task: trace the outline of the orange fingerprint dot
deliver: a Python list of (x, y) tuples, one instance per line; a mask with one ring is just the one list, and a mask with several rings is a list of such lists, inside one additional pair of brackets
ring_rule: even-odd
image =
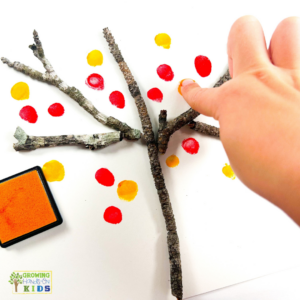
[[(182, 82), (187, 79), (184, 79), (182, 80), (181, 80), (178, 86), (178, 91), (181, 96), (182, 94), (181, 92)], [(189, 80), (193, 80), (191, 81), (195, 82), (195, 80), (188, 78), (186, 78)]]
[(178, 166), (179, 162), (180, 162), (178, 157), (176, 155), (172, 155), (170, 156), (166, 159), (166, 163), (168, 167), (174, 168), (174, 167)]
[(125, 180), (123, 181), (122, 181), (118, 184), (117, 193), (120, 199), (125, 200), (129, 202), (133, 200), (136, 196), (138, 191), (138, 186), (136, 182), (131, 180)]
[(87, 61), (89, 65), (94, 67), (102, 65), (103, 61), (103, 57), (102, 53), (98, 50), (94, 50), (90, 52), (89, 53), (87, 56)]
[(232, 179), (233, 180), (236, 178), (235, 174), (232, 169), (231, 166), (225, 163), (225, 165), (222, 169), (223, 174), (227, 177)]
[(29, 99), (29, 97), (30, 93), (28, 84), (24, 82), (17, 82), (11, 89), (11, 96), (16, 100), (24, 100)]
[(61, 181), (64, 179), (65, 175), (65, 171), (64, 167), (59, 161), (55, 160), (52, 160), (44, 164), (42, 169), (46, 179), (48, 182)]
[(155, 42), (158, 46), (162, 46), (164, 49), (168, 49), (170, 48), (171, 40), (170, 36), (167, 34), (165, 33), (161, 33), (155, 36)]

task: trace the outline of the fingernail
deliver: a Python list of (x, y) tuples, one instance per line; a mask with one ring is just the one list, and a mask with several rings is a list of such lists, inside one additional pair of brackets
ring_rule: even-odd
[(183, 82), (181, 84), (181, 86), (186, 86), (190, 84), (195, 83), (195, 81), (191, 79), (187, 79), (183, 80)]
[[(181, 80), (178, 87), (178, 91), (180, 95), (182, 95), (181, 91), (181, 87), (196, 82), (192, 79), (185, 79)], [(187, 84), (182, 84), (185, 82)]]

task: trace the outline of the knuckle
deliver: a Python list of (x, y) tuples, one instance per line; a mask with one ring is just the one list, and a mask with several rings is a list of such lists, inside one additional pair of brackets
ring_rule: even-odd
[(216, 88), (218, 89), (218, 93), (216, 95), (218, 102), (217, 100), (217, 105), (215, 109), (215, 114), (218, 119), (223, 115), (227, 115), (231, 113), (232, 109), (236, 106), (237, 102), (237, 99), (241, 99), (243, 96), (243, 92), (244, 88), (243, 86), (243, 82), (238, 79), (240, 78), (236, 78), (236, 79), (228, 81), (220, 87)]
[(256, 69), (252, 71), (252, 75), (259, 80), (262, 81), (268, 80), (269, 76), (270, 78), (271, 72), (268, 72), (268, 69), (263, 68), (259, 68), (257, 69)]
[(272, 85), (274, 81), (274, 70), (271, 70), (270, 67), (264, 66), (259, 66), (251, 69), (251, 71), (246, 75), (251, 75), (253, 78), (262, 83), (268, 86)]
[(239, 80), (237, 77), (236, 79), (229, 81), (224, 84), (220, 87), (218, 88), (219, 92), (218, 91), (219, 97), (223, 98), (222, 99), (222, 103), (223, 102), (228, 99), (230, 99), (235, 96), (238, 96), (240, 93), (240, 87)]

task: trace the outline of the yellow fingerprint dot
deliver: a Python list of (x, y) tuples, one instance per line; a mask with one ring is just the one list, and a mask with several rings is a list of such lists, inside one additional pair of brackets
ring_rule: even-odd
[(29, 93), (30, 95), (29, 88), (29, 87), (27, 83), (23, 82), (18, 82), (12, 87), (11, 92), (11, 96), (16, 100), (24, 100), (29, 99)]
[(90, 52), (87, 56), (87, 61), (90, 66), (95, 66), (93, 67), (100, 65), (98, 66), (102, 65), (103, 61), (103, 57), (102, 53), (98, 50), (94, 50)]
[(64, 167), (59, 161), (55, 160), (52, 160), (46, 163), (45, 163), (42, 169), (46, 179), (48, 182), (61, 181), (63, 180), (65, 175), (65, 171)]
[[(182, 95), (181, 91), (182, 83), (184, 80), (187, 80), (185, 79), (184, 79), (180, 81), (178, 87), (178, 91), (180, 95)], [(187, 79), (188, 80), (193, 80), (191, 81), (195, 82), (195, 80), (188, 78)]]
[(136, 182), (129, 180), (125, 180), (123, 181), (122, 181), (118, 184), (117, 193), (120, 199), (128, 201), (128, 202), (133, 200), (136, 196), (138, 191), (138, 186)]
[(236, 177), (230, 165), (227, 165), (225, 162), (225, 166), (222, 169), (222, 171), (225, 176), (234, 180)]
[(166, 163), (168, 167), (174, 168), (174, 167), (178, 166), (179, 162), (179, 158), (175, 155), (173, 155), (169, 156), (166, 160)]
[(171, 40), (170, 36), (168, 34), (164, 33), (161, 33), (155, 36), (155, 42), (158, 46), (162, 46), (163, 48), (168, 49), (170, 48)]

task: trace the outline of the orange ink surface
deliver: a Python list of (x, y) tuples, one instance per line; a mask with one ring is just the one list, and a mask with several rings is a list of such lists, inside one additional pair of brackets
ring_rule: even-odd
[(41, 180), (37, 171), (35, 170), (4, 182), (0, 183), (0, 239), (2, 243), (4, 243), (52, 223), (57, 220)]

